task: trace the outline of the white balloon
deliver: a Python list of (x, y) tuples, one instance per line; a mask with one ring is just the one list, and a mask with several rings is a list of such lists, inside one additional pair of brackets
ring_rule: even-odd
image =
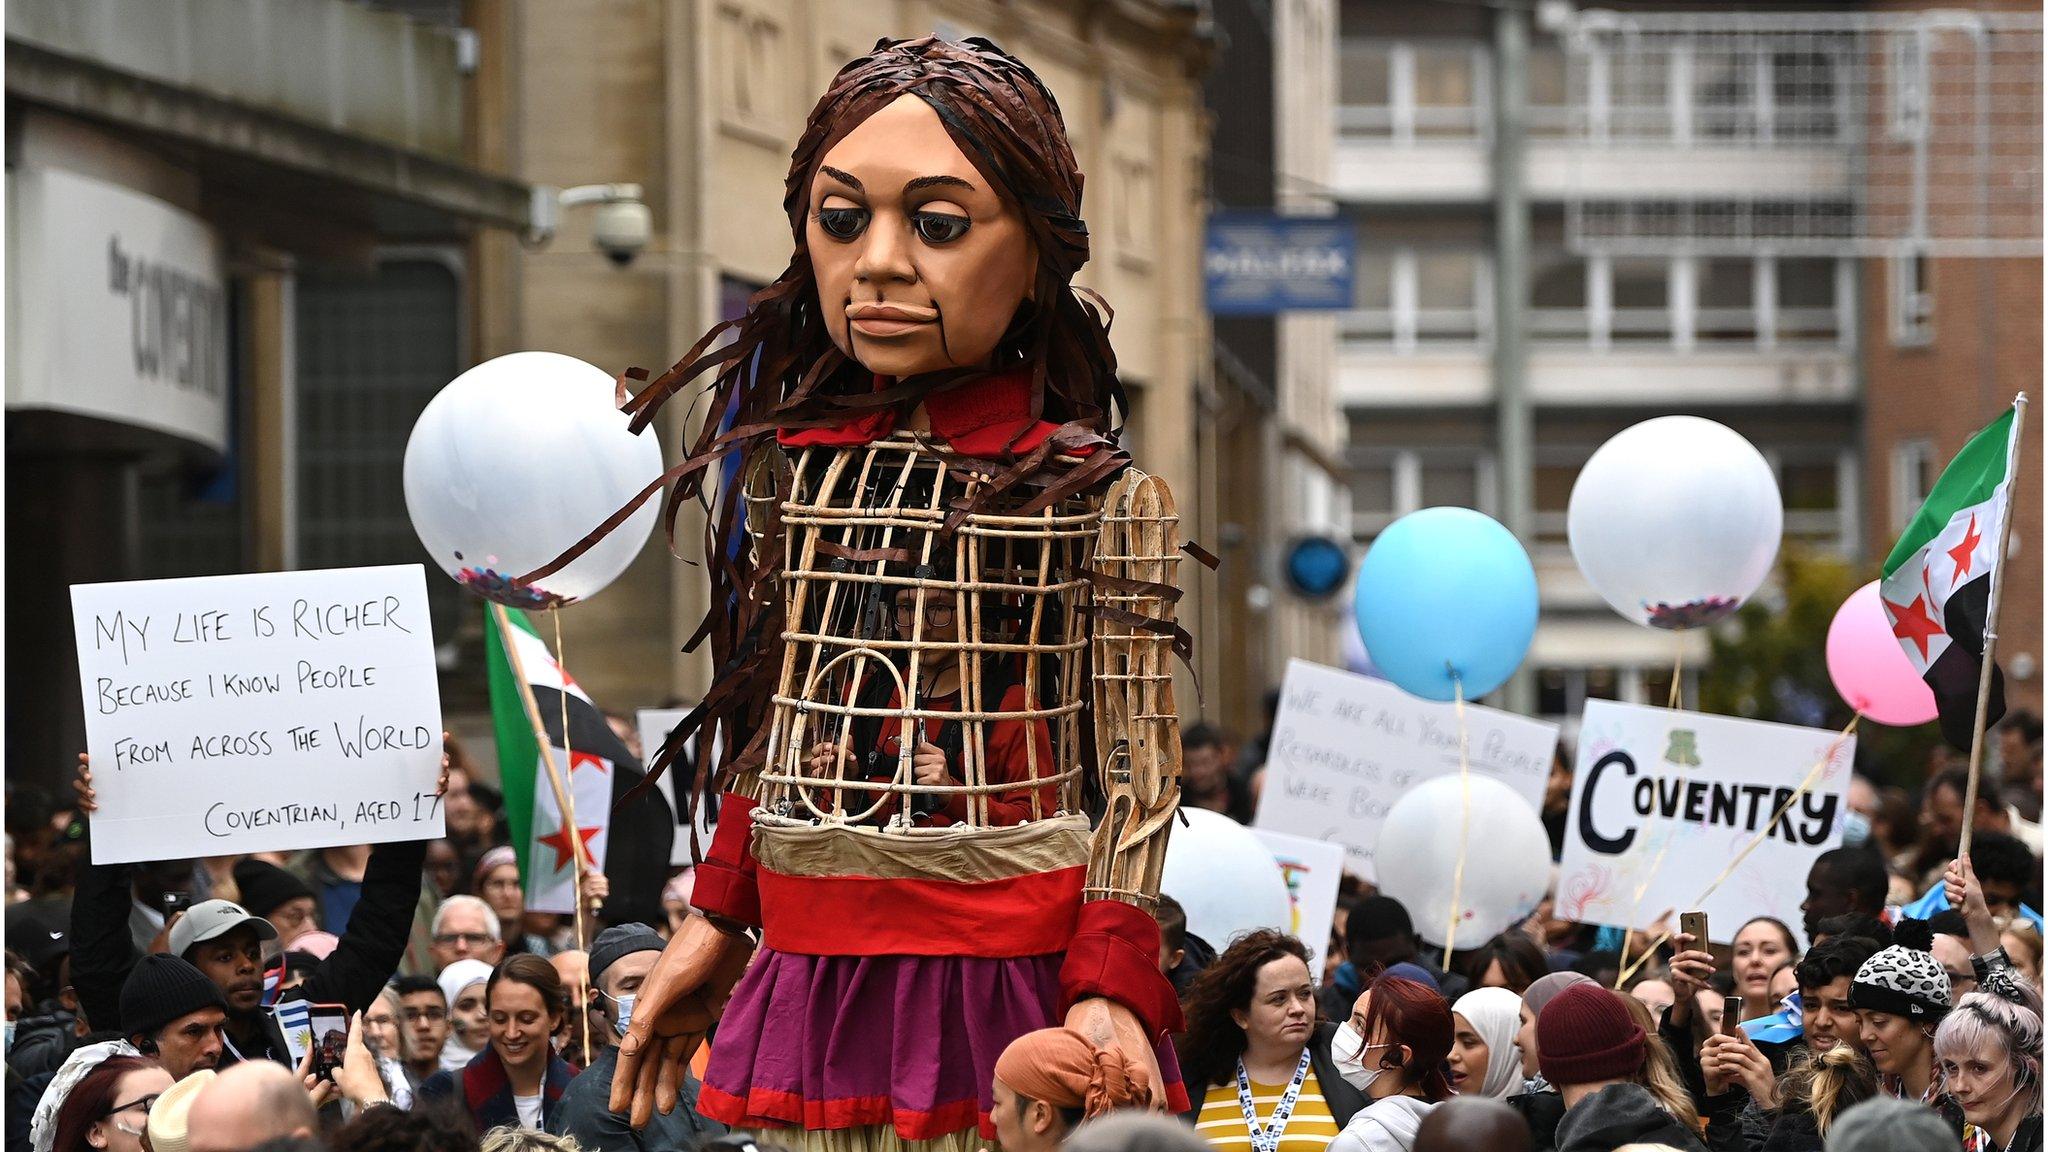
[[(1537, 908), (1549, 885), (1551, 870), (1550, 842), (1541, 820), (1525, 799), (1497, 778), (1470, 773), (1470, 822), (1465, 834), (1467, 857), (1462, 879), (1455, 947), (1462, 950), (1476, 947), (1523, 920)], [(1459, 853), (1464, 801), (1458, 775), (1439, 776), (1411, 789), (1388, 811), (1373, 858), (1380, 891), (1402, 903), (1422, 937), (1433, 945), (1446, 946)]]
[(1188, 930), (1221, 952), (1236, 935), (1262, 927), (1292, 932), (1292, 904), (1283, 872), (1271, 851), (1253, 832), (1218, 812), (1184, 807), (1187, 824), (1174, 823), (1161, 876), (1160, 890), (1180, 903), (1186, 914)]
[(451, 577), (485, 598), (520, 608), (548, 607), (589, 598), (616, 578), (640, 553), (659, 514), (659, 498), (653, 498), (577, 560), (533, 585), (518, 584), (517, 577), (537, 569), (570, 548), (663, 473), (660, 446), (652, 429), (636, 435), (628, 430), (629, 417), (617, 409), (614, 378), (591, 364), (556, 353), (529, 351), (501, 356), (473, 367), (444, 387), (419, 416), (407, 444), (403, 469), (405, 499), (412, 524), (426, 550)]
[(1715, 421), (1689, 416), (1665, 416), (1642, 422), (1614, 436), (1595, 452), (1575, 481), (1568, 506), (1567, 526), (1571, 552), (1589, 583), (1618, 613), (1640, 624), (1673, 631), (1703, 626), (1733, 613), (1760, 585), (1770, 571), (1782, 537), (1783, 508), (1775, 477), (1761, 454), (1741, 435)]

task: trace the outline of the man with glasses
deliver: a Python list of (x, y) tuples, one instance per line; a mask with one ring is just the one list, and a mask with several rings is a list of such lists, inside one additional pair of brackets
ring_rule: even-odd
[(401, 1062), (410, 1085), (416, 1093), (421, 1084), (441, 1068), (441, 1057), (450, 1029), (447, 1001), (438, 983), (432, 978), (421, 976), (403, 976), (392, 982), (400, 1002), (399, 1045)]
[(459, 960), (476, 959), (493, 966), (504, 956), (501, 925), (496, 914), (482, 899), (467, 895), (455, 895), (443, 900), (433, 916), (431, 953), (437, 975)]

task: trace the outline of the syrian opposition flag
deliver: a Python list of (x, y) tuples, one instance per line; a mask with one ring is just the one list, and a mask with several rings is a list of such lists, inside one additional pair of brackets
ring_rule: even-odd
[[(1975, 709), (1984, 656), (1984, 637), (2003, 521), (2009, 512), (2018, 426), (2013, 409), (1975, 436), (1949, 464), (1885, 562), (1880, 593), (1901, 648), (1934, 691), (1943, 738), (1958, 749), (1969, 751), (1974, 737)], [(1986, 725), (1994, 723), (2004, 714), (2002, 674), (1993, 666)]]
[[(674, 833), (673, 816), (656, 792), (614, 815), (615, 802), (645, 777), (642, 768), (583, 689), (564, 672), (521, 611), (504, 610), (510, 629), (499, 628), (499, 610), (486, 606), (486, 651), (490, 694), (507, 822), (526, 894), (526, 908), (536, 912), (574, 913), (576, 853), (579, 843), (612, 886), (602, 916), (613, 923), (659, 915), (659, 894)], [(576, 820), (573, 828), (564, 820), (542, 761), (541, 748), (523, 702), (515, 668), (524, 671), (566, 791), (571, 791)]]

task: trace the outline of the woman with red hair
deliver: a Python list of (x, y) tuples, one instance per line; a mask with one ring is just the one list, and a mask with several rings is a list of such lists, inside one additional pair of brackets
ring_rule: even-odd
[(1419, 1126), (1431, 1108), (1452, 1095), (1445, 1064), (1455, 1035), (1450, 1006), (1440, 994), (1419, 982), (1383, 974), (1359, 997), (1348, 1020), (1331, 1046), (1342, 1076), (1370, 1100), (1329, 1146), (1329, 1152), (1412, 1152)]

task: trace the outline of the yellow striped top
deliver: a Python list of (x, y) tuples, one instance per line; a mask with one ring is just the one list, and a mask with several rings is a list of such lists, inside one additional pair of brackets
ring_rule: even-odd
[[(1314, 1071), (1309, 1072), (1279, 1145), (1278, 1152), (1321, 1152), (1341, 1131), (1325, 1101)], [(1198, 1136), (1212, 1147), (1227, 1152), (1251, 1152), (1252, 1145), (1237, 1094), (1235, 1077), (1209, 1089), (1203, 1100), (1196, 1126)], [(1269, 1122), (1288, 1085), (1284, 1084), (1263, 1084), (1253, 1080), (1251, 1085), (1254, 1107), (1262, 1125)]]

